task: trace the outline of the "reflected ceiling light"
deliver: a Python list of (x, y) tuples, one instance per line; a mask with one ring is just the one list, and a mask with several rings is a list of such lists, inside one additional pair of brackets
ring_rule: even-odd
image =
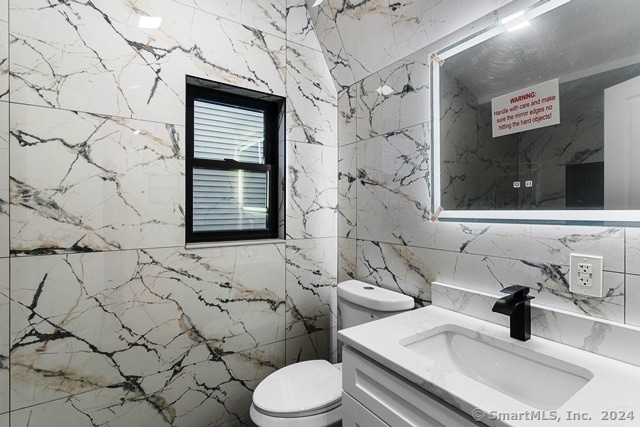
[(155, 29), (160, 27), (162, 19), (161, 17), (140, 16), (139, 23), (139, 28)]
[(530, 23), (525, 16), (524, 11), (520, 11), (505, 18), (500, 21), (505, 27), (509, 31), (515, 31), (527, 27)]
[(396, 92), (394, 89), (389, 86), (385, 84), (386, 85), (380, 86), (380, 87), (376, 89), (376, 92), (384, 96), (388, 96)]
[(324, 0), (316, 0), (312, 6), (310, 7), (316, 7), (320, 5)]

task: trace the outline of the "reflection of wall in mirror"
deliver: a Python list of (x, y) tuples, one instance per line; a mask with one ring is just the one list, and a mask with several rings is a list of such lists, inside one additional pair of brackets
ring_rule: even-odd
[(441, 101), (440, 111), (441, 115), (441, 205), (447, 209), (492, 209), (496, 207), (510, 208), (516, 204), (516, 193), (508, 182), (517, 176), (516, 155), (516, 147), (498, 143), (491, 138), (491, 113), (478, 108), (477, 97), (456, 79), (442, 71), (440, 77)]
[[(441, 124), (442, 206), (448, 209), (566, 209), (566, 166), (585, 163), (595, 163), (604, 161), (604, 89), (615, 83), (628, 79), (630, 75), (640, 75), (640, 63), (626, 67), (560, 84), (560, 100), (561, 124), (496, 138), (491, 138), (491, 108), (489, 103), (478, 105), (476, 97), (441, 68)], [(513, 189), (513, 180), (523, 183), (517, 191)], [(526, 180), (534, 181), (532, 187), (523, 186)], [(602, 206), (591, 206), (590, 209), (602, 209)], [(454, 172), (453, 179), (446, 173), (450, 171)], [(464, 175), (464, 183), (459, 177)]]

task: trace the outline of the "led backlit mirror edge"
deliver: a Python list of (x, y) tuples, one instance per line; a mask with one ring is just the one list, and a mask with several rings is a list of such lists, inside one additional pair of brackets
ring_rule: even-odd
[[(441, 209), (440, 141), (440, 107), (439, 60), (443, 60), (495, 36), (507, 30), (499, 20), (494, 20), (494, 22), (466, 37), (460, 37), (458, 41), (436, 51), (430, 55), (430, 105), (432, 129), (431, 135), (432, 149), (431, 155), (432, 187), (432, 212), (438, 212), (436, 220), (448, 222), (468, 222), (491, 223), (570, 225), (585, 226), (640, 227), (640, 210), (581, 210), (577, 209), (565, 210), (447, 210)], [(542, 0), (522, 9), (530, 16), (534, 17), (551, 11), (573, 0)]]

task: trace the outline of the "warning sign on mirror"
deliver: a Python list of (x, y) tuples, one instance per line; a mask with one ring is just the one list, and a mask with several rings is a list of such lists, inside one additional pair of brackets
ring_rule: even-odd
[(493, 119), (492, 123), (492, 136), (496, 137), (557, 124), (560, 124), (559, 97), (559, 79), (554, 79), (495, 98), (491, 102)]

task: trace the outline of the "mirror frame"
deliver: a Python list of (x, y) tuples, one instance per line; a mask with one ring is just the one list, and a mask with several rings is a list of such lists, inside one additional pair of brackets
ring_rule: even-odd
[[(466, 36), (459, 35), (464, 29), (453, 34), (453, 40), (458, 40), (447, 46), (434, 51), (429, 56), (431, 88), (430, 92), (432, 133), (432, 160), (431, 164), (432, 176), (432, 206), (433, 220), (463, 222), (489, 222), (521, 224), (551, 224), (640, 227), (640, 210), (520, 210), (445, 210), (441, 206), (440, 133), (440, 63), (445, 60), (467, 49), (507, 31), (506, 27), (500, 22), (500, 16), (504, 17), (514, 14), (502, 12), (513, 10), (513, 4), (498, 10), (492, 14), (491, 23), (478, 31), (473, 24), (467, 28), (474, 32)], [(519, 9), (526, 12), (528, 17), (535, 18), (573, 0), (540, 0)]]

